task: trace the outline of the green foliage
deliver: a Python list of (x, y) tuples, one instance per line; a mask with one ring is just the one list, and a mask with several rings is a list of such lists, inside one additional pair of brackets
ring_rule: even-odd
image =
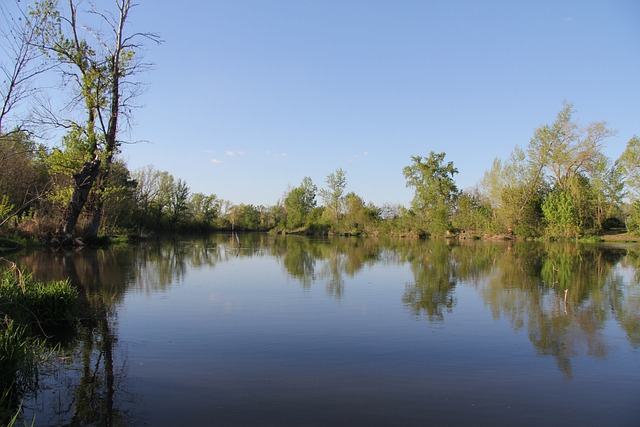
[(477, 235), (483, 235), (492, 231), (492, 210), (488, 203), (483, 201), (479, 195), (462, 191), (458, 199), (455, 213), (453, 217), (453, 225), (456, 229), (463, 230), (470, 234)]
[(627, 144), (625, 150), (621, 155), (617, 162), (619, 166), (622, 177), (630, 192), (636, 199), (640, 199), (640, 138), (634, 135)]
[(601, 156), (600, 145), (605, 139), (616, 133), (608, 128), (606, 122), (593, 122), (583, 129), (573, 118), (573, 104), (565, 102), (563, 108), (558, 114), (555, 122), (551, 125), (544, 125), (537, 129), (529, 145), (528, 152), (531, 161), (549, 174), (552, 186), (568, 191), (576, 176), (582, 173), (588, 173)]
[(621, 164), (617, 161), (614, 165), (601, 153), (601, 143), (615, 133), (603, 122), (594, 122), (585, 127), (580, 126), (573, 118), (573, 105), (565, 102), (563, 107), (552, 124), (542, 126), (536, 129), (526, 151), (516, 148), (507, 162), (496, 160), (481, 182), (484, 194), (493, 209), (494, 229), (512, 229), (520, 237), (535, 237), (541, 235), (543, 231), (548, 235), (556, 237), (574, 237), (582, 234), (599, 232), (603, 227), (605, 220), (620, 213), (620, 203), (624, 195)]
[(233, 208), (235, 221), (234, 224), (236, 229), (247, 230), (259, 230), (261, 227), (261, 212), (259, 208), (253, 205), (249, 204), (241, 204)]
[(206, 195), (202, 193), (192, 193), (188, 204), (189, 208), (189, 214), (194, 224), (202, 229), (208, 229), (212, 228), (221, 211), (221, 202), (216, 195)]
[(577, 237), (580, 232), (579, 216), (577, 206), (571, 193), (567, 191), (559, 190), (551, 192), (543, 203), (542, 208), (547, 226), (547, 235), (554, 237)]
[(597, 233), (605, 229), (607, 218), (621, 217), (621, 208), (623, 199), (625, 196), (625, 186), (623, 178), (623, 172), (619, 160), (611, 165), (611, 161), (605, 156), (601, 155), (599, 159), (593, 166), (590, 180), (583, 180), (583, 185), (588, 185), (587, 191), (590, 205), (588, 209), (592, 213), (591, 218), (593, 224), (592, 231)]
[(189, 188), (186, 182), (181, 179), (178, 179), (169, 191), (168, 203), (169, 211), (169, 219), (174, 228), (181, 222), (184, 220), (188, 209)]
[(294, 188), (285, 196), (284, 204), (286, 211), (286, 229), (293, 230), (302, 227), (306, 223), (308, 214), (316, 207), (316, 198), (317, 188), (309, 177), (305, 177), (300, 186)]
[(347, 184), (346, 179), (346, 173), (341, 167), (334, 172), (328, 175), (326, 179), (327, 189), (320, 189), (320, 195), (326, 208), (325, 214), (330, 214), (335, 227), (339, 223), (341, 215), (343, 214), (344, 192)]
[(55, 174), (68, 175), (80, 169), (85, 162), (91, 160), (91, 152), (88, 147), (87, 137), (84, 133), (83, 129), (75, 124), (70, 131), (63, 137), (63, 150), (56, 148), (47, 156), (46, 161), (50, 173)]
[(640, 200), (636, 200), (631, 207), (631, 212), (627, 219), (626, 224), (627, 229), (628, 233), (636, 236), (640, 236)]
[(412, 156), (412, 165), (407, 166), (403, 169), (404, 175), (407, 180), (407, 187), (414, 187), (414, 197), (411, 204), (412, 209), (420, 216), (428, 232), (437, 235), (443, 235), (451, 226), (451, 216), (458, 193), (458, 189), (452, 177), (459, 172), (451, 162), (444, 164), (445, 153), (436, 153), (432, 151), (427, 159), (420, 156)]

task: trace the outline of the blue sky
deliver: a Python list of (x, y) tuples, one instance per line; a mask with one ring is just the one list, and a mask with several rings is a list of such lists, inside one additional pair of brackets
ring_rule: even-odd
[(516, 145), (526, 146), (536, 127), (553, 121), (564, 100), (575, 103), (576, 117), (582, 124), (603, 120), (619, 133), (607, 141), (606, 153), (615, 160), (633, 134), (640, 134), (640, 1), (545, 1), (207, 0), (182, 3), (142, 0), (129, 19), (136, 30), (157, 32), (165, 41), (161, 46), (147, 46), (146, 59), (154, 63), (154, 70), (144, 77), (149, 85), (140, 102), (130, 139), (149, 141), (124, 147), (122, 156), (132, 170), (150, 164), (188, 182), (193, 192), (212, 193), (235, 203), (274, 205), (289, 185), (296, 186), (308, 175), (321, 188), (328, 174), (342, 167), (347, 173), (347, 189), (376, 204), (410, 202), (413, 190), (406, 188), (402, 168), (411, 163), (411, 156), (444, 151), (460, 172), (455, 177), (460, 189), (475, 186), (496, 157), (506, 158)]

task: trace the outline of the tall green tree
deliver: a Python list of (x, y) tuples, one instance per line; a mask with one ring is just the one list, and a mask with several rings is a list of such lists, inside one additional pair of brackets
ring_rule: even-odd
[(594, 227), (594, 232), (600, 232), (604, 227), (607, 220), (611, 218), (620, 218), (622, 212), (621, 207), (625, 193), (623, 174), (619, 160), (612, 164), (610, 159), (603, 155), (601, 155), (599, 160), (594, 164), (590, 174), (590, 186), (591, 192), (590, 197), (593, 211)]
[(438, 235), (444, 234), (451, 226), (451, 217), (459, 192), (453, 177), (459, 172), (452, 162), (444, 163), (445, 153), (436, 153), (431, 151), (428, 157), (415, 156), (411, 157), (413, 163), (402, 170), (407, 181), (407, 186), (414, 188), (414, 195), (411, 205), (412, 209), (421, 217), (428, 233)]
[(284, 199), (284, 203), (286, 211), (286, 228), (293, 229), (301, 227), (306, 223), (308, 214), (316, 207), (316, 200), (317, 188), (313, 183), (310, 177), (305, 177), (302, 181), (301, 185), (290, 190)]
[(185, 181), (179, 178), (174, 184), (170, 190), (168, 207), (169, 209), (169, 217), (172, 228), (176, 228), (181, 223), (185, 221), (188, 213), (188, 203), (190, 190), (189, 187)]
[(476, 191), (461, 191), (456, 204), (456, 207), (452, 221), (455, 228), (463, 230), (470, 235), (481, 235), (492, 230), (492, 210), (488, 202), (484, 200), (480, 194)]
[[(104, 202), (103, 195), (115, 156), (122, 145), (118, 135), (124, 119), (132, 107), (131, 101), (137, 93), (139, 86), (133, 77), (145, 67), (137, 58), (141, 50), (141, 40), (159, 41), (158, 37), (150, 33), (127, 33), (128, 18), (134, 5), (128, 0), (114, 0), (114, 10), (100, 11), (94, 9), (91, 13), (94, 18), (82, 22), (77, 0), (69, 0), (67, 9), (60, 7), (57, 1), (37, 1), (30, 10), (31, 22), (43, 22), (42, 26), (35, 30), (39, 36), (39, 47), (60, 70), (65, 77), (64, 81), (72, 84), (72, 98), (81, 100), (84, 119), (80, 121), (64, 118), (54, 117), (53, 121), (81, 131), (80, 137), (88, 158), (73, 175), (73, 192), (56, 233), (64, 239), (73, 234), (78, 220), (95, 185), (98, 189), (95, 199), (93, 214), (87, 230), (89, 234), (96, 234), (101, 220)], [(86, 22), (95, 22), (96, 16), (99, 22), (98, 28), (90, 28)]]
[(200, 193), (193, 193), (190, 197), (189, 203), (188, 203), (191, 220), (199, 227), (207, 229), (212, 228), (221, 211), (221, 202), (215, 194), (207, 195)]
[(626, 222), (627, 229), (631, 234), (640, 235), (640, 138), (634, 135), (630, 140), (617, 162), (624, 186), (625, 190), (625, 194), (629, 196), (628, 200), (630, 204), (628, 207)]
[(327, 189), (320, 189), (320, 195), (328, 212), (332, 217), (335, 224), (338, 224), (343, 211), (344, 195), (347, 183), (346, 178), (346, 173), (341, 167), (335, 171), (329, 174), (326, 179)]
[(503, 233), (511, 231), (522, 237), (528, 237), (540, 235), (542, 227), (542, 212), (540, 206), (547, 191), (546, 182), (543, 178), (542, 167), (537, 161), (529, 158), (524, 150), (517, 146), (506, 161), (495, 159), (491, 169), (485, 172), (480, 184), (480, 192), (488, 202), (492, 211), (492, 231)]
[(565, 102), (563, 108), (557, 115), (555, 122), (550, 125), (543, 125), (536, 130), (528, 148), (530, 159), (546, 171), (553, 187), (557, 187), (564, 191), (568, 190), (577, 175), (588, 172), (600, 158), (603, 143), (605, 139), (616, 134), (604, 121), (591, 123), (585, 127), (580, 126), (573, 118), (574, 111), (573, 104)]
[(532, 160), (542, 168), (553, 191), (545, 201), (544, 210), (547, 228), (552, 234), (567, 237), (600, 230), (603, 219), (599, 218), (603, 207), (603, 188), (601, 184), (603, 165), (602, 147), (605, 140), (616, 133), (608, 127), (606, 122), (593, 122), (583, 128), (573, 117), (574, 111), (572, 104), (565, 102), (563, 109), (559, 112), (554, 123), (550, 125), (544, 125), (537, 129), (529, 145), (529, 154)]
[(634, 199), (640, 199), (640, 138), (634, 135), (629, 141), (625, 149), (618, 160), (618, 164), (626, 187)]

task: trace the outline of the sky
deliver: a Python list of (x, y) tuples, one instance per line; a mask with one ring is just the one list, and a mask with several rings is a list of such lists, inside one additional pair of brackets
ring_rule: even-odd
[(526, 147), (537, 127), (554, 121), (565, 100), (574, 104), (576, 118), (582, 125), (605, 120), (618, 134), (606, 141), (605, 153), (615, 160), (633, 135), (640, 135), (640, 0), (437, 1), (423, 0), (196, 0), (180, 3), (164, 0), (139, 0), (129, 19), (132, 30), (155, 32), (165, 41), (160, 45), (146, 44), (145, 59), (155, 65), (143, 78), (147, 85), (127, 138), (138, 143), (124, 145), (121, 157), (132, 170), (149, 165), (186, 181), (192, 191), (213, 194), (237, 204), (274, 205), (290, 186), (298, 186), (306, 175), (321, 189), (327, 176), (339, 168), (346, 170), (347, 190), (355, 192), (367, 202), (409, 204), (413, 194), (403, 175), (403, 168), (411, 163), (411, 156), (428, 156), (430, 151), (443, 152), (460, 172), (454, 177), (460, 189), (475, 187), (496, 157), (506, 159), (516, 146)]

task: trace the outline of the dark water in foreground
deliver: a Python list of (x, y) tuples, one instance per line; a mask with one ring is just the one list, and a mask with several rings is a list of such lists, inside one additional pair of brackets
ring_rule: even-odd
[(240, 235), (241, 246), (227, 234), (200, 239), (172, 241), (95, 251), (29, 253), (16, 260), (42, 279), (69, 277), (81, 290), (90, 317), (69, 338), (56, 362), (41, 369), (40, 391), (25, 402), (25, 420), (36, 418), (36, 425), (387, 426), (469, 425), (516, 426), (561, 425), (640, 426), (640, 247), (508, 243), (449, 244), (437, 241), (388, 241), (350, 239), (322, 240), (261, 235)]

